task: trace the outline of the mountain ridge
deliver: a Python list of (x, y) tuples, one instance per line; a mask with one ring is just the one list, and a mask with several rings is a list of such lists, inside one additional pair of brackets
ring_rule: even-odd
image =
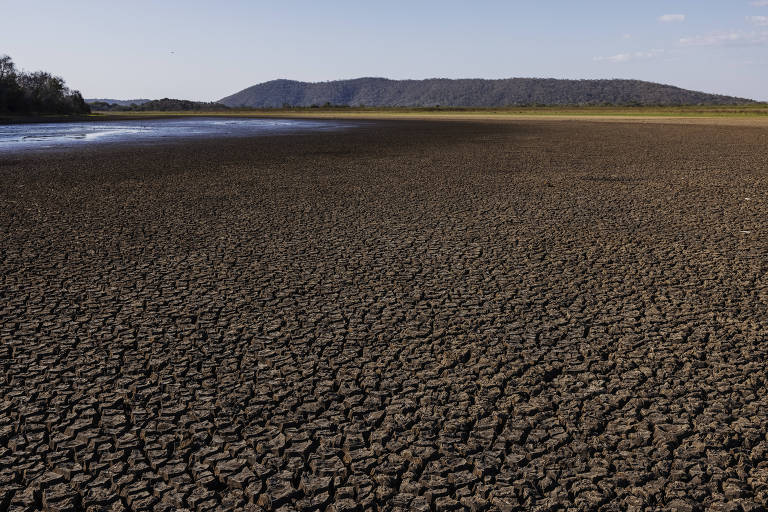
[(473, 79), (452, 79), (438, 78), (419, 80), (394, 80), (376, 77), (364, 77), (355, 79), (320, 82), (304, 82), (285, 79), (279, 79), (257, 84), (225, 97), (217, 101), (229, 107), (272, 108), (288, 106), (341, 105), (379, 107), (493, 107), (535, 105), (696, 105), (728, 105), (754, 103), (751, 99), (693, 91), (670, 85), (631, 79), (588, 79), (578, 80), (543, 78)]

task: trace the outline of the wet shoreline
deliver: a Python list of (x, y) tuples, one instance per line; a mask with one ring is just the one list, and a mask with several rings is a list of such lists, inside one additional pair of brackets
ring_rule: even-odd
[(172, 142), (186, 139), (266, 136), (275, 134), (302, 133), (315, 131), (340, 130), (352, 128), (360, 124), (348, 121), (275, 119), (240, 118), (215, 118), (197, 117), (195, 118), (163, 119), (117, 120), (95, 123), (48, 123), (5, 125), (0, 127), (0, 152), (13, 153), (51, 149), (74, 148), (95, 144), (118, 145), (128, 143), (160, 143), (166, 141)]

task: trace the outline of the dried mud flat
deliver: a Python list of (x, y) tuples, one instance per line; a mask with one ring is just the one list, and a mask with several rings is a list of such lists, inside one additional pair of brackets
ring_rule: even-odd
[(766, 214), (768, 128), (583, 122), (438, 123), (384, 122), (348, 132), (0, 157), (0, 510), (590, 510), (761, 510), (768, 499), (767, 280), (766, 238), (762, 232)]

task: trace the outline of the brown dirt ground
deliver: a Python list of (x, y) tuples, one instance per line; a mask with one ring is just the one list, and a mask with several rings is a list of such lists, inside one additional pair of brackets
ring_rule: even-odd
[(759, 510), (768, 500), (767, 249), (768, 129), (753, 125), (519, 121), (509, 123), (386, 121), (343, 132), (0, 156), (0, 510), (453, 510)]

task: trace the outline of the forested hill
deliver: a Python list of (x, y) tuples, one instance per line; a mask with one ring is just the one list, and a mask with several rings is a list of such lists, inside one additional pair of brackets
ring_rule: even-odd
[(324, 105), (429, 107), (437, 106), (494, 107), (529, 105), (694, 105), (698, 104), (719, 105), (752, 103), (752, 100), (687, 90), (672, 86), (636, 80), (575, 80), (520, 78), (492, 80), (480, 79), (459, 79), (391, 80), (383, 78), (361, 78), (357, 79), (312, 83), (284, 80), (275, 80), (255, 85), (218, 101), (230, 107), (268, 108), (272, 107)]

